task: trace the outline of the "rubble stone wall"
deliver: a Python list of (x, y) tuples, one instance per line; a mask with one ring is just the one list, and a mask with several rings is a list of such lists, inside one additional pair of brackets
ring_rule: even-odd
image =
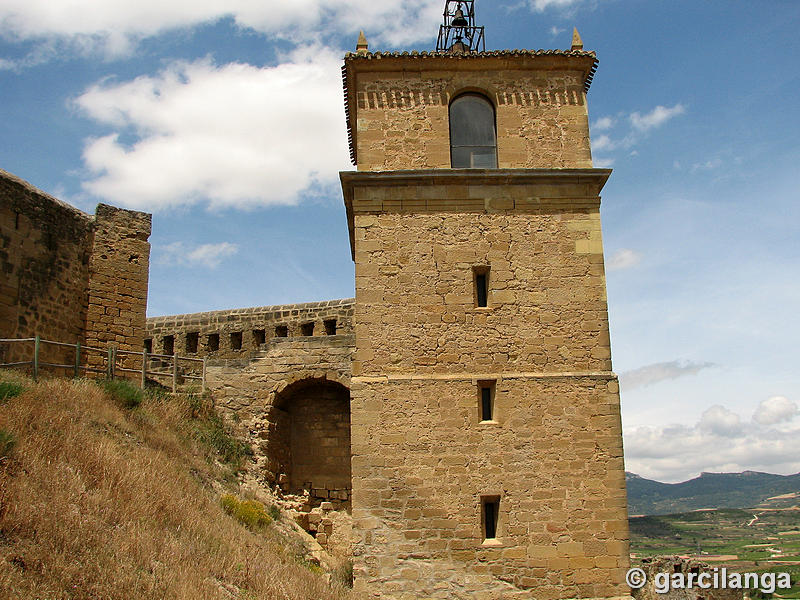
[[(668, 591), (658, 588), (665, 585), (664, 578), (671, 578), (677, 574), (687, 586), (690, 573), (695, 579), (701, 574), (707, 574), (708, 581), (713, 581), (715, 570), (719, 581), (726, 581), (719, 565), (713, 567), (707, 563), (692, 559), (676, 556), (661, 556), (653, 558), (649, 557), (643, 560), (642, 568), (646, 576), (645, 586), (631, 590), (634, 600), (742, 600), (745, 594), (742, 589), (728, 588), (726, 583), (715, 587), (701, 588), (695, 580), (690, 588), (671, 587)], [(660, 583), (656, 581), (659, 574), (662, 579)]]

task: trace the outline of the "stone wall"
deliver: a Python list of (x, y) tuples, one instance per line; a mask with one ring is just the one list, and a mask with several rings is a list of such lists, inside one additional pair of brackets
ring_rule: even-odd
[(440, 55), (436, 56), (366, 55), (351, 54), (345, 57), (351, 127), (359, 170), (428, 169), (450, 168), (449, 125), (449, 104), (461, 92), (483, 93), (495, 107), (496, 119), (498, 168), (588, 168), (592, 167), (585, 91), (587, 76), (595, 64), (594, 52), (534, 53), (521, 51), (499, 60), (494, 56)]
[(320, 302), (281, 305), (148, 318), (146, 324), (146, 340), (151, 352), (162, 354), (178, 354), (182, 356), (207, 357), (214, 359), (245, 359), (268, 345), (273, 340), (301, 337), (309, 337), (352, 334), (353, 298)]
[[(260, 483), (279, 487), (286, 494), (307, 494), (310, 505), (318, 505), (323, 501), (330, 501), (338, 507), (350, 508), (350, 414), (349, 389), (354, 340), (352, 333), (333, 335), (273, 338), (249, 359), (210, 359), (207, 369), (207, 384), (219, 410), (253, 448), (255, 461), (250, 474)], [(342, 304), (343, 311), (352, 310), (352, 304)]]
[[(102, 348), (111, 343), (121, 350), (141, 352), (144, 340), (149, 270), (149, 237), (151, 229), (151, 215), (144, 213), (119, 209), (101, 203), (96, 210), (94, 226), (94, 237), (89, 269), (86, 345)], [(134, 360), (124, 360), (129, 368), (138, 368)], [(95, 359), (99, 359), (98, 355), (91, 355)]]
[(638, 600), (742, 600), (744, 593), (742, 589), (734, 589), (721, 585), (715, 587), (701, 588), (696, 580), (691, 587), (684, 588), (672, 587), (666, 592), (662, 589), (658, 591), (657, 585), (664, 585), (664, 581), (656, 582), (657, 575), (671, 577), (679, 573), (683, 581), (688, 583), (688, 576), (692, 574), (694, 580), (702, 573), (708, 574), (709, 581), (713, 582), (715, 568), (718, 572), (717, 576), (721, 582), (725, 577), (719, 572), (720, 566), (713, 567), (707, 563), (692, 559), (676, 556), (663, 556), (652, 558), (647, 558), (643, 560), (642, 568), (646, 576), (645, 586), (631, 590), (633, 597)]
[[(103, 347), (110, 342), (123, 348), (140, 350), (141, 346), (146, 304), (149, 249), (150, 216), (100, 204), (94, 218), (50, 196), (5, 171), (0, 172), (0, 338), (42, 337), (49, 340)], [(43, 344), (41, 358), (45, 362), (73, 364), (74, 351)], [(32, 359), (31, 347), (0, 346), (0, 363)]]
[[(491, 171), (342, 173), (342, 181), (353, 234), (356, 269), (356, 347), (351, 384), (353, 502), (356, 590), (364, 598), (530, 598), (607, 598), (627, 596), (628, 537), (618, 384), (611, 368), (598, 195), (609, 173), (603, 170), (499, 170)], [(487, 307), (478, 306), (475, 276), (480, 272), (488, 277)], [(497, 532), (493, 537), (485, 528), (485, 504), (497, 506)], [(481, 388), (489, 386), (492, 396), (492, 418), (482, 419)]]

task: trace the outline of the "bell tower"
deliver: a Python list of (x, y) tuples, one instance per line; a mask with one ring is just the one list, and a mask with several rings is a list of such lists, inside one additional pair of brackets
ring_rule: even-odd
[(357, 52), (346, 55), (343, 74), (351, 156), (358, 170), (341, 173), (356, 275), (355, 350), (351, 387), (351, 428), (356, 592), (363, 598), (612, 598), (630, 595), (623, 576), (628, 565), (628, 531), (618, 385), (611, 363), (599, 206), (601, 190), (611, 170), (592, 168), (586, 97), (597, 63), (594, 52), (584, 51), (576, 31), (571, 50), (483, 51), (483, 32), (475, 26), (473, 2), (447, 2), (437, 52), (371, 53), (362, 35)]

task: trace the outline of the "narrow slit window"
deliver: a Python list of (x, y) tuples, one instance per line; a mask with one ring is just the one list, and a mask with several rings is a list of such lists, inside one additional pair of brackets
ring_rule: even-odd
[(324, 326), (326, 335), (336, 335), (337, 329), (337, 319), (329, 319), (324, 321)]
[(232, 332), (230, 335), (230, 344), (232, 350), (238, 350), (242, 349), (242, 338), (243, 340), (242, 332)]
[(475, 301), (476, 307), (488, 307), (488, 301), (489, 267), (476, 267), (474, 270), (474, 281)]
[(163, 354), (168, 355), (174, 355), (174, 336), (170, 335), (168, 336), (164, 336), (162, 340)]
[(301, 336), (314, 336), (314, 325), (313, 321), (308, 323), (301, 324)]
[(275, 337), (288, 337), (288, 326), (286, 325), (278, 325), (275, 329)]
[(218, 333), (209, 334), (207, 340), (207, 346), (208, 350), (214, 352), (219, 350), (220, 341), (220, 337)]
[(484, 540), (497, 539), (499, 515), (499, 506), (500, 500), (499, 496), (482, 497), (482, 520)]
[(494, 382), (487, 381), (479, 383), (480, 405), (480, 409), (481, 421), (494, 421), (494, 408), (495, 386)]
[(153, 350), (153, 342), (152, 338), (148, 338), (144, 340), (144, 351), (149, 354), (152, 354)]
[(252, 331), (254, 345), (257, 349), (261, 345), (266, 343), (266, 331), (263, 329), (256, 329)]

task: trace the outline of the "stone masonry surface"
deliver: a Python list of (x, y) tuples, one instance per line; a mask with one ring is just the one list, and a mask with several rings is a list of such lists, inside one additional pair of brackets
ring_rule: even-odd
[[(351, 390), (353, 507), (359, 592), (378, 598), (464, 598), (479, 592), (493, 598), (527, 598), (534, 589), (538, 598), (605, 598), (625, 595), (623, 574), (627, 566), (627, 528), (618, 387), (610, 362), (598, 194), (608, 172), (590, 171), (553, 183), (548, 173), (532, 170), (511, 189), (499, 173), (491, 186), (482, 172), (454, 173), (448, 185), (420, 185), (408, 195), (426, 198), (424, 204), (374, 203), (395, 193), (394, 173), (343, 175), (346, 200), (352, 200), (356, 269), (356, 349)], [(484, 497), (499, 497), (500, 515), (498, 539), (483, 540), (479, 505)], [(495, 413), (491, 422), (480, 422), (478, 384), (488, 381), (495, 384)], [(488, 307), (475, 306), (474, 268), (488, 268)]]
[[(351, 382), (352, 503), (355, 589), (359, 597), (399, 600), (422, 598), (548, 599), (628, 597), (624, 576), (628, 563), (628, 536), (618, 383), (611, 366), (598, 195), (610, 172), (591, 168), (584, 84), (594, 55), (567, 54), (540, 54), (415, 57), (346, 57), (344, 70), (349, 123), (360, 170), (341, 174), (356, 271), (355, 348)], [(450, 169), (448, 105), (461, 92), (481, 93), (495, 106), (498, 169)], [(489, 389), (489, 417), (485, 414), (483, 389)]]
[[(95, 216), (88, 215), (48, 195), (22, 180), (4, 171), (0, 173), (0, 338), (23, 338), (37, 335), (49, 340), (95, 346), (112, 343), (123, 349), (140, 350), (142, 343), (147, 292), (150, 222), (150, 215), (99, 204)], [(41, 359), (46, 362), (70, 364), (74, 361), (74, 351), (43, 345)], [(31, 349), (18, 346), (1, 346), (0, 363), (31, 359)]]
[(345, 73), (351, 105), (351, 132), (355, 137), (359, 170), (427, 169), (450, 169), (449, 126), (449, 103), (460, 93), (478, 91), (486, 95), (495, 105), (498, 148), (498, 168), (563, 168), (592, 166), (584, 85), (586, 74), (595, 61), (593, 53), (570, 56), (524, 56), (472, 58), (464, 60), (452, 55), (422, 59), (400, 56), (383, 57), (379, 60), (366, 60), (356, 55), (346, 57)]
[(165, 337), (170, 338), (174, 351), (183, 356), (208, 357), (212, 359), (244, 359), (275, 338), (288, 338), (351, 334), (354, 299), (342, 299), (329, 301), (281, 305), (168, 316), (151, 317), (146, 320), (147, 335), (153, 353), (173, 354), (165, 348)]
[(274, 338), (250, 359), (210, 361), (207, 371), (207, 382), (217, 407), (253, 448), (255, 462), (252, 470), (256, 478), (265, 485), (278, 485), (285, 493), (301, 493), (307, 491), (313, 504), (329, 500), (339, 506), (349, 508), (351, 486), (350, 477), (350, 424), (349, 389), (354, 340), (352, 333), (312, 337)]

